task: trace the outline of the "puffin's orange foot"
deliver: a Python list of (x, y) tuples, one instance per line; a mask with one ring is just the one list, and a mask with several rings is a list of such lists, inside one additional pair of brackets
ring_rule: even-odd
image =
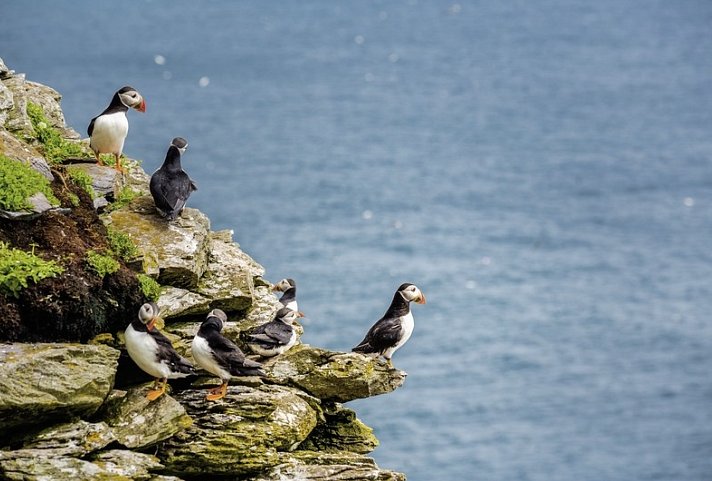
[(120, 156), (116, 157), (115, 158), (115, 162), (116, 160), (115, 167), (115, 168), (118, 172), (123, 174), (124, 172), (124, 171), (121, 165)]
[(161, 383), (160, 387), (156, 386), (151, 390), (147, 393), (146, 397), (148, 401), (153, 401), (157, 399), (165, 393), (166, 387), (166, 382)]
[(96, 155), (96, 157), (97, 165), (102, 166), (104, 166), (105, 165), (102, 159), (101, 159), (100, 155)]
[(210, 390), (208, 395), (206, 396), (206, 400), (213, 401), (221, 399), (225, 397), (227, 392), (227, 388), (228, 384), (224, 383), (219, 386)]

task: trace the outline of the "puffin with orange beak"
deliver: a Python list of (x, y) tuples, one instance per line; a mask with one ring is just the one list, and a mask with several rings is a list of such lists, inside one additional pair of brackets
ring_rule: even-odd
[(383, 317), (372, 326), (364, 338), (352, 351), (377, 357), (382, 355), (391, 367), (392, 365), (391, 356), (410, 339), (414, 328), (414, 321), (410, 306), (411, 301), (420, 304), (426, 304), (426, 299), (418, 287), (410, 283), (404, 283), (398, 288), (390, 305)]
[(126, 114), (130, 107), (141, 112), (145, 112), (146, 108), (145, 100), (137, 90), (129, 86), (125, 86), (115, 93), (108, 107), (100, 114), (92, 119), (88, 127), (88, 134), (90, 138), (90, 147), (94, 153), (99, 165), (104, 165), (99, 154), (106, 153), (114, 154), (116, 161), (115, 168), (121, 173), (120, 157), (123, 151), (124, 142), (128, 133), (129, 126)]
[(131, 323), (125, 331), (125, 342), (128, 353), (131, 358), (143, 371), (156, 378), (153, 389), (148, 392), (146, 397), (150, 401), (157, 399), (165, 392), (167, 380), (185, 377), (196, 373), (191, 363), (177, 353), (168, 338), (163, 335), (155, 326), (159, 316), (159, 308), (154, 302), (142, 304), (138, 314), (138, 318)]
[(285, 307), (297, 312), (299, 317), (304, 317), (303, 313), (299, 311), (296, 296), (297, 291), (296, 286), (296, 282), (290, 278), (286, 278), (281, 280), (273, 286), (272, 290), (276, 292), (281, 292), (283, 293), (279, 300), (280, 303)]

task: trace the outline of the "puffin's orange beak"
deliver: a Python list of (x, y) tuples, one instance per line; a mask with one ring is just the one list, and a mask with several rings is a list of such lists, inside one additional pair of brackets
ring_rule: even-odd
[(277, 292), (275, 291), (279, 291), (279, 289), (277, 285), (274, 285), (271, 290)]
[(424, 294), (421, 293), (420, 299), (416, 301), (419, 304), (426, 304), (426, 299), (424, 295)]
[(145, 112), (146, 110), (146, 105), (145, 100), (142, 99), (141, 104), (135, 109), (141, 112)]
[(306, 316), (305, 315), (303, 312), (299, 311), (297, 313), (298, 318), (302, 318)]
[(153, 317), (149, 322), (146, 327), (149, 332), (153, 329), (156, 323), (158, 318), (157, 317)]

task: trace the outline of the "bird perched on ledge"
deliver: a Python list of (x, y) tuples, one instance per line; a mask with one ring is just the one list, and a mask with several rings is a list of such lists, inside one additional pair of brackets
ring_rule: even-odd
[(248, 346), (256, 353), (263, 357), (272, 357), (285, 352), (293, 346), (297, 340), (297, 333), (294, 328), (293, 324), (299, 316), (298, 312), (283, 306), (276, 314), (273, 320), (256, 328), (249, 336)]
[(282, 305), (298, 313), (300, 317), (305, 317), (303, 313), (299, 311), (296, 296), (296, 284), (294, 280), (290, 278), (286, 278), (281, 280), (273, 286), (273, 291), (281, 292), (283, 293), (279, 300)]
[(129, 86), (125, 86), (115, 93), (108, 107), (99, 115), (91, 119), (88, 129), (88, 134), (90, 138), (90, 147), (94, 153), (99, 165), (104, 165), (99, 154), (104, 153), (114, 154), (116, 161), (115, 168), (121, 172), (120, 158), (129, 127), (126, 113), (130, 107), (145, 113), (146, 106), (145, 101), (137, 90)]
[(168, 149), (164, 162), (160, 168), (152, 174), (149, 187), (156, 207), (159, 213), (170, 221), (174, 220), (182, 213), (188, 198), (193, 191), (197, 190), (197, 186), (190, 178), (186, 172), (182, 170), (181, 161), (181, 156), (187, 148), (188, 144), (186, 140), (180, 137), (175, 137)]
[(414, 327), (414, 320), (410, 308), (410, 303), (414, 301), (420, 304), (426, 304), (426, 299), (417, 286), (409, 283), (404, 283), (398, 288), (390, 305), (383, 317), (372, 326), (364, 338), (352, 351), (367, 354), (384, 357), (389, 365), (393, 365), (391, 359), (394, 352), (404, 345), (412, 334)]
[(185, 377), (195, 373), (194, 367), (184, 358), (177, 353), (169, 340), (155, 328), (155, 324), (159, 317), (159, 308), (155, 303), (151, 302), (142, 305), (139, 311), (138, 318), (131, 323), (125, 331), (125, 341), (128, 354), (137, 365), (145, 372), (156, 378), (153, 389), (149, 391), (146, 397), (150, 401), (157, 399), (165, 392), (167, 380)]
[(260, 363), (246, 358), (240, 348), (220, 333), (227, 318), (225, 312), (219, 309), (214, 309), (208, 315), (206, 319), (201, 325), (198, 332), (193, 339), (191, 347), (193, 356), (198, 366), (221, 378), (222, 384), (218, 387), (211, 390), (206, 399), (212, 401), (226, 397), (228, 383), (232, 376), (266, 376)]

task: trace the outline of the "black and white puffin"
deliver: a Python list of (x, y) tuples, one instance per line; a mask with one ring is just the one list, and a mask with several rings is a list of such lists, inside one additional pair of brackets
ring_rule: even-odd
[(149, 391), (146, 397), (150, 401), (157, 399), (165, 392), (167, 379), (172, 379), (186, 377), (196, 373), (191, 363), (177, 353), (170, 342), (155, 326), (159, 316), (159, 308), (154, 302), (142, 304), (138, 314), (138, 318), (131, 323), (125, 331), (125, 343), (129, 355), (136, 364), (145, 372), (156, 378), (153, 389)]
[(290, 278), (286, 278), (281, 280), (273, 286), (273, 291), (281, 292), (283, 293), (279, 300), (282, 305), (294, 311), (298, 312), (300, 318), (305, 316), (298, 308), (298, 305), (296, 297), (296, 284), (294, 280)]
[(181, 156), (187, 148), (188, 142), (180, 137), (175, 137), (169, 147), (163, 164), (150, 178), (150, 190), (156, 207), (159, 213), (170, 221), (175, 220), (182, 212), (189, 197), (193, 191), (197, 190), (197, 186), (190, 178), (186, 172), (182, 170), (181, 161)]
[(93, 151), (99, 165), (104, 165), (99, 154), (104, 153), (114, 154), (116, 161), (115, 168), (121, 172), (120, 158), (129, 127), (128, 120), (126, 114), (129, 108), (133, 108), (141, 112), (145, 112), (146, 106), (145, 101), (137, 90), (129, 86), (125, 86), (115, 93), (108, 107), (100, 114), (92, 119), (88, 127), (88, 134), (90, 138), (90, 147)]
[(192, 342), (192, 354), (198, 366), (219, 377), (222, 382), (220, 386), (211, 390), (206, 399), (212, 401), (223, 398), (227, 392), (228, 383), (232, 376), (265, 376), (266, 374), (261, 370), (262, 364), (247, 358), (239, 347), (220, 333), (228, 317), (221, 309), (214, 309), (208, 315), (206, 319), (201, 325)]
[(367, 354), (383, 356), (391, 366), (392, 364), (391, 358), (394, 352), (406, 343), (412, 334), (414, 327), (414, 320), (410, 308), (410, 303), (414, 301), (420, 304), (426, 304), (426, 299), (418, 287), (410, 283), (404, 283), (398, 288), (390, 305), (383, 317), (376, 322), (369, 330), (365, 337), (352, 351)]
[(248, 344), (252, 351), (263, 357), (272, 357), (285, 352), (293, 346), (297, 340), (297, 333), (294, 328), (293, 324), (299, 316), (298, 312), (285, 307), (278, 310), (273, 320), (256, 328), (249, 336)]

